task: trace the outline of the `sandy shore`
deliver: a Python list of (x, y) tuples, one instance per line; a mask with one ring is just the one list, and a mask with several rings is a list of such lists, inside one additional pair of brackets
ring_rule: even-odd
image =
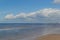
[(36, 40), (60, 40), (60, 34), (47, 34), (49, 35), (45, 35), (37, 38)]

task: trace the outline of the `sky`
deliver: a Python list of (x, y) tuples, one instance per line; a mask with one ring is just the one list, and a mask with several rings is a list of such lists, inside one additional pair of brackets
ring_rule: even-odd
[(0, 0), (0, 23), (60, 23), (60, 0)]

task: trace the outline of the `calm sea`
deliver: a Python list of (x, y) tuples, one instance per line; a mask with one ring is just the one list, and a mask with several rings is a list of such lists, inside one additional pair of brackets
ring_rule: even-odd
[(56, 23), (0, 23), (0, 40), (35, 40), (36, 37), (48, 34), (60, 34), (60, 24)]

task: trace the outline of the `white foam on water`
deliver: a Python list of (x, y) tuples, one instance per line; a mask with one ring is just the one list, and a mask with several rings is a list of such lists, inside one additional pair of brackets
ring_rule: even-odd
[(0, 31), (7, 30), (11, 30), (22, 29), (26, 29), (22, 27), (16, 28), (18, 27), (14, 28), (6, 28), (0, 29)]

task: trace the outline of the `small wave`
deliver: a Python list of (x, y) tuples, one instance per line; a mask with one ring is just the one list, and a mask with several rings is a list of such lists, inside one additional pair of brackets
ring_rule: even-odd
[(0, 31), (7, 30), (14, 30), (21, 29), (25, 29), (27, 28), (20, 27), (18, 28), (6, 28), (0, 29)]

